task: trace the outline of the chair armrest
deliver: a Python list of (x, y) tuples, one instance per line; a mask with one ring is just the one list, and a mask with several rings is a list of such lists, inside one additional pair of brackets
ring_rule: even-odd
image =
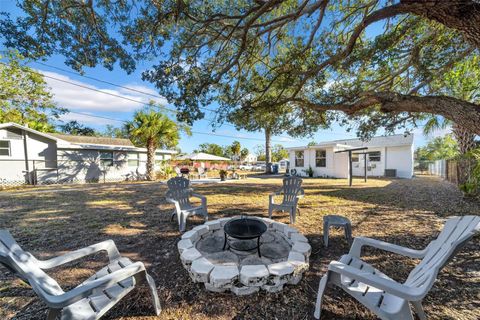
[(418, 288), (407, 286), (389, 279), (378, 276), (371, 273), (363, 272), (359, 269), (347, 265), (338, 261), (331, 261), (328, 267), (329, 271), (346, 276), (368, 285), (405, 299), (409, 301), (420, 301), (425, 295), (425, 288)]
[(170, 198), (166, 198), (166, 201), (169, 203), (174, 204), (175, 208), (178, 214), (181, 210), (180, 205), (178, 201), (175, 200)]
[(298, 193), (296, 197), (298, 198), (296, 199), (302, 199), (304, 197), (305, 193), (303, 188), (301, 188)]
[(78, 250), (67, 253), (63, 255), (46, 260), (38, 260), (40, 269), (50, 269), (79, 259), (102, 251), (106, 251), (108, 255), (109, 260), (112, 261), (121, 257), (119, 252), (113, 240), (107, 240)]
[(62, 308), (72, 304), (90, 295), (95, 291), (102, 291), (121, 281), (146, 271), (144, 264), (141, 262), (136, 262), (112, 273), (87, 283), (81, 285), (67, 292), (60, 295), (46, 295), (45, 297), (47, 305), (52, 308)]
[(198, 194), (194, 193), (193, 192), (191, 196), (197, 198), (201, 199), (202, 205), (204, 207), (206, 207), (207, 202), (207, 198), (205, 196)]
[(412, 249), (393, 244), (386, 242), (374, 239), (365, 237), (355, 237), (351, 248), (349, 254), (355, 257), (360, 258), (361, 254), (361, 250), (363, 246), (368, 246), (384, 250), (390, 252), (405, 256), (412, 258), (420, 259), (424, 257), (426, 253), (427, 249), (419, 250)]
[(191, 196), (197, 198), (202, 199), (206, 199), (206, 197), (202, 195), (196, 193), (192, 193)]

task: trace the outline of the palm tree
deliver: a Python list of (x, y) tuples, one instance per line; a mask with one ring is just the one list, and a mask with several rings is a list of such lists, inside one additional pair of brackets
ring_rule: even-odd
[(423, 131), (425, 135), (430, 135), (435, 131), (440, 129), (444, 129), (451, 125), (452, 129), (452, 133), (457, 141), (460, 154), (463, 155), (472, 150), (476, 148), (475, 135), (459, 125), (454, 123), (447, 119), (436, 116), (430, 116), (425, 124)]
[(231, 149), (232, 154), (234, 155), (234, 158), (237, 162), (237, 166), (239, 161), (241, 150), (241, 145), (239, 141), (234, 141), (230, 147)]
[(174, 148), (178, 144), (180, 136), (178, 131), (185, 130), (174, 121), (170, 119), (165, 115), (156, 111), (151, 108), (148, 108), (135, 112), (133, 120), (128, 122), (125, 127), (133, 144), (139, 147), (147, 147), (147, 169), (146, 174), (148, 180), (154, 180), (154, 168), (155, 152), (158, 147), (166, 148)]

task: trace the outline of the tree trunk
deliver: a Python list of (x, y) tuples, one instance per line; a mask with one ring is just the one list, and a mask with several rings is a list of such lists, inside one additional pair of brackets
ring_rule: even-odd
[(153, 139), (149, 139), (148, 141), (147, 139), (147, 157), (146, 172), (147, 178), (150, 182), (151, 181), (155, 180), (154, 166), (155, 156), (156, 147), (155, 143)]
[(480, 2), (472, 0), (459, 0), (455, 1), (451, 0), (401, 0), (399, 6), (404, 8), (405, 11), (440, 23), (449, 28), (456, 29), (463, 35), (465, 39), (478, 48), (480, 48)]
[(424, 96), (408, 95), (391, 92), (366, 92), (361, 94), (358, 101), (335, 104), (317, 104), (301, 99), (292, 99), (292, 101), (309, 108), (320, 111), (336, 110), (345, 112), (346, 114), (353, 115), (363, 110), (376, 105), (380, 105), (380, 110), (385, 113), (411, 112), (414, 113), (428, 113), (442, 116), (448, 119), (474, 134), (480, 135), (480, 106), (470, 102), (446, 96)]
[(271, 173), (271, 169), (268, 165), (270, 162), (271, 164), (271, 133), (269, 128), (265, 128), (265, 148), (266, 166), (266, 173)]
[[(469, 131), (462, 127), (453, 123), (452, 130), (454, 136), (457, 141), (460, 153), (462, 156), (476, 147), (475, 140), (475, 134), (473, 134)], [(457, 162), (458, 168), (458, 182), (460, 185), (464, 184), (468, 181), (473, 169), (472, 160), (461, 157)]]
[(463, 155), (472, 150), (476, 147), (475, 138), (475, 134), (466, 129), (461, 126), (454, 124), (452, 127), (452, 131), (456, 140), (457, 140), (459, 148), (460, 154)]

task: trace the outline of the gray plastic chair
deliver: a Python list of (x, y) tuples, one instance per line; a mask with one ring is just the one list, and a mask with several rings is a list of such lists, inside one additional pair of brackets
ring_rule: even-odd
[[(194, 193), (190, 186), (190, 182), (188, 179), (181, 177), (175, 177), (168, 180), (167, 185), (169, 189), (166, 194), (166, 201), (175, 205), (175, 208), (171, 215), (171, 220), (176, 214), (178, 221), (180, 232), (184, 232), (186, 227), (186, 222), (189, 215), (199, 215), (204, 217), (206, 221), (208, 221), (207, 200), (204, 196)], [(198, 206), (193, 206), (190, 201), (190, 197), (195, 197), (201, 199), (201, 204)]]
[[(320, 281), (314, 316), (319, 320), (321, 313), (322, 299), (326, 288), (329, 284), (338, 286), (382, 319), (387, 320), (414, 320), (410, 306), (411, 305), (419, 318), (423, 320), (427, 318), (422, 306), (422, 301), (432, 287), (439, 272), (466, 243), (476, 232), (480, 231), (480, 217), (476, 216), (450, 217), (437, 239), (433, 241), (423, 250), (416, 250), (364, 237), (356, 237), (350, 250), (349, 254), (344, 255), (337, 261), (333, 261), (329, 264), (327, 272)], [(411, 258), (422, 259), (420, 263), (412, 270), (404, 283), (399, 283), (360, 259), (361, 255), (361, 250), (365, 245)]]
[[(298, 200), (304, 197), (304, 191), (301, 187), (303, 180), (300, 178), (295, 176), (291, 176), (283, 179), (283, 187), (278, 191), (269, 195), (269, 218), (271, 218), (274, 210), (287, 211), (290, 213), (290, 222), (291, 224), (295, 223), (297, 210), (299, 212), (298, 205)], [(282, 202), (278, 204), (274, 202), (274, 197), (283, 194)]]
[[(120, 255), (113, 241), (109, 240), (47, 260), (38, 260), (31, 254), (22, 249), (7, 230), (0, 230), (0, 263), (19, 277), (30, 284), (35, 293), (44, 301), (49, 308), (47, 319), (52, 320), (59, 318), (63, 320), (95, 320), (100, 318), (135, 287), (137, 283), (145, 283), (149, 286), (156, 315), (160, 315), (161, 309), (154, 280), (148, 274), (142, 262), (134, 262)], [(109, 258), (109, 264), (74, 289), (64, 292), (57, 282), (44, 271), (101, 251), (106, 251)]]

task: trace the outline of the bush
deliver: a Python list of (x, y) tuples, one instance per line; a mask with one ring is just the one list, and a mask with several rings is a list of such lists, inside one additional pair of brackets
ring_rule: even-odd
[(464, 168), (467, 172), (464, 173), (466, 176), (465, 182), (459, 185), (460, 190), (462, 190), (466, 196), (472, 197), (476, 197), (480, 195), (480, 147), (465, 154), (460, 161), (464, 161), (469, 164)]

